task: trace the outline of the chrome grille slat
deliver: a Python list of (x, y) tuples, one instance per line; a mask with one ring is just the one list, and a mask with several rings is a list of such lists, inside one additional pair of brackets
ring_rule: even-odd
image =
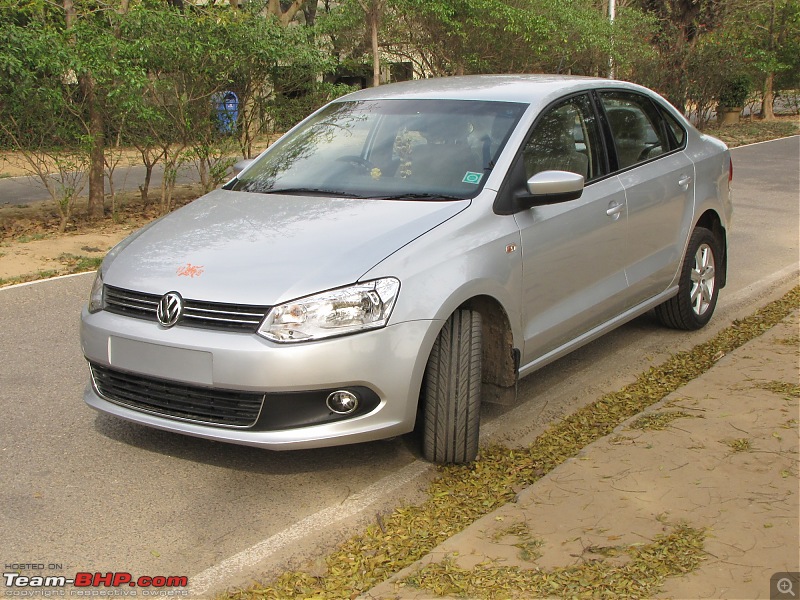
[(264, 401), (264, 394), (253, 392), (207, 388), (146, 376), (129, 373), (91, 363), (90, 367), (95, 388), (100, 395), (113, 402), (134, 409), (169, 417), (231, 427), (250, 427), (257, 421)]
[(114, 300), (118, 302), (128, 302), (140, 304), (145, 305), (152, 305), (154, 308), (158, 303), (158, 299), (148, 299), (142, 295), (141, 297), (137, 297), (127, 294), (114, 294)]
[(260, 319), (256, 320), (246, 320), (205, 316), (193, 315), (184, 311), (183, 318), (188, 319), (194, 319), (224, 323), (252, 325), (256, 325), (260, 323)]
[(152, 309), (150, 309), (148, 304), (142, 303), (126, 302), (115, 300), (114, 303), (117, 306), (125, 308), (141, 310), (152, 310), (155, 315), (156, 306), (154, 304)]
[[(188, 299), (184, 299), (183, 315), (176, 325), (191, 327), (254, 333), (269, 310), (270, 306), (243, 305), (224, 303), (218, 303)], [(156, 320), (156, 310), (162, 296), (118, 288), (106, 284), (104, 309), (113, 313), (146, 320)]]
[(190, 309), (194, 313), (201, 313), (208, 316), (208, 318), (213, 318), (212, 315), (230, 315), (236, 317), (251, 317), (255, 316), (264, 318), (260, 313), (242, 312), (238, 312), (234, 310), (223, 310), (207, 308), (198, 308), (194, 306)]

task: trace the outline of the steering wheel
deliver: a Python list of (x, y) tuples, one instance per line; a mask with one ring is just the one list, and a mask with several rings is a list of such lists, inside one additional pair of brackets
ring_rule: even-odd
[(650, 143), (646, 143), (644, 148), (638, 157), (638, 161), (642, 161), (651, 158), (650, 153), (657, 148), (661, 147), (661, 142), (652, 142)]
[(348, 162), (359, 165), (369, 171), (377, 167), (376, 165), (368, 160), (356, 155), (343, 155), (335, 160), (343, 162)]

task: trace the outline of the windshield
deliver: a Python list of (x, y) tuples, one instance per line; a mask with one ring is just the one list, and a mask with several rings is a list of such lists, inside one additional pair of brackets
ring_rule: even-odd
[(365, 198), (419, 199), (460, 199), (473, 197), (479, 192), (497, 157), (526, 106), (519, 103), (455, 100), (391, 100), (383, 99), (333, 103), (306, 121), (295, 131), (281, 139), (264, 155), (227, 187), (232, 190), (263, 193), (300, 193)]

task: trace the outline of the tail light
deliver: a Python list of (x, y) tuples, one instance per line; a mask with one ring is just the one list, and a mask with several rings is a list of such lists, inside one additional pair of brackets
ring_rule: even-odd
[(733, 177), (733, 166), (732, 157), (729, 157), (729, 174), (728, 179), (729, 183), (732, 181)]

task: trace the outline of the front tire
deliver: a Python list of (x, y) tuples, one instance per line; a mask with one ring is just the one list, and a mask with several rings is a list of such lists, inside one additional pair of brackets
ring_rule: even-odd
[(719, 288), (716, 270), (721, 254), (717, 240), (709, 229), (697, 227), (690, 238), (680, 275), (678, 294), (656, 308), (656, 313), (661, 322), (666, 326), (677, 329), (692, 330), (700, 329), (709, 322), (716, 306)]
[(424, 411), (423, 451), (426, 459), (439, 464), (471, 462), (477, 455), (479, 436), (482, 343), (480, 314), (470, 310), (457, 310), (446, 322), (434, 344), (426, 368), (423, 399)]

